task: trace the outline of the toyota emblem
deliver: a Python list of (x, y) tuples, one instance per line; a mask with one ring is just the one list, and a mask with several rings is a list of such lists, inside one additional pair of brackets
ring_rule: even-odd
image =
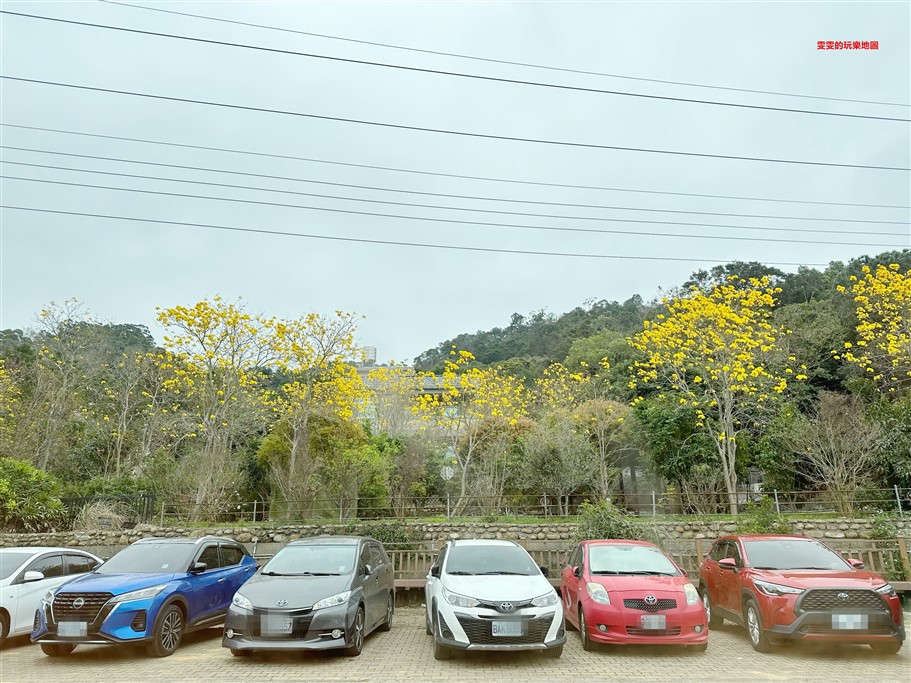
[(282, 607), (282, 606), (286, 606), (288, 603), (288, 601), (284, 599), (283, 599), (276, 601), (276, 605)]
[(512, 612), (515, 608), (512, 602), (504, 602), (499, 605), (499, 610), (502, 612)]
[(73, 608), (78, 609), (83, 607), (85, 603), (85, 601), (82, 597), (78, 597), (73, 601), (72, 606)]
[(644, 602), (649, 605), (655, 605), (657, 602), (657, 598), (654, 596), (649, 595), (644, 598)]
[(843, 601), (847, 601), (849, 599), (849, 595), (845, 592), (839, 592), (837, 596), (839, 600)]

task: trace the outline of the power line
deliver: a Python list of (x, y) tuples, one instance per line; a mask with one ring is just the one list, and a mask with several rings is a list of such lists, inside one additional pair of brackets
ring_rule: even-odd
[(446, 52), (324, 34), (236, 20), (125, 3), (108, 0), (98, 0), (103, 3), (130, 8), (189, 17), (228, 24), (245, 26), (294, 34), (405, 51), (464, 59), (483, 62), (532, 68), (552, 71), (674, 85), (739, 92), (811, 99), (892, 106), (911, 107), (910, 104), (821, 96), (703, 84), (641, 77), (577, 69), (558, 67), (518, 61), (496, 59), (458, 53)]
[(464, 137), (571, 147), (659, 154), (678, 156), (800, 165), (892, 171), (911, 171), (909, 167), (898, 167), (799, 160), (714, 154), (619, 146), (490, 134), (399, 124), (284, 110), (170, 96), (89, 86), (5, 75), (0, 75), (0, 79), (87, 91), (124, 95), (149, 99), (200, 105), (261, 113), (268, 113), (287, 116), (403, 130), (426, 132)]
[[(0, 204), (0, 209), (7, 209), (52, 214), (179, 226), (193, 227), (250, 233), (358, 243), (481, 252), (563, 257), (601, 259), (711, 263), (729, 263), (730, 261), (676, 257), (617, 255), (502, 249), (457, 245), (420, 243), (299, 233), (230, 226), (161, 220), (146, 218), (75, 212)], [(767, 262), (772, 265), (826, 267), (825, 263), (776, 262)]]
[(532, 186), (599, 191), (622, 192), (731, 200), (833, 206), (845, 206), (866, 208), (911, 209), (910, 205), (897, 205), (819, 201), (735, 195), (722, 195), (702, 193), (694, 193), (602, 186), (561, 183), (447, 173), (387, 166), (364, 164), (232, 148), (217, 147), (87, 132), (0, 122), (0, 126), (26, 130), (55, 133), (99, 139), (123, 141), (187, 149), (221, 152), (266, 158), (288, 160), (348, 167), (440, 177)]
[(363, 211), (233, 198), (128, 188), (5, 175), (0, 175), (0, 179), (5, 179), (46, 184), (136, 193), (149, 195), (174, 197), (307, 210), (362, 216), (389, 218), (414, 221), (505, 228), (538, 231), (569, 232), (694, 239), (763, 242), (843, 246), (882, 247), (892, 247), (905, 248), (904, 244), (861, 243), (735, 236), (719, 235), (700, 235), (616, 230), (555, 226), (541, 226), (522, 224), (512, 224), (426, 217)]
[[(183, 183), (235, 189), (249, 190), (344, 201), (443, 210), (548, 218), (579, 220), (613, 223), (646, 224), (738, 229), (792, 233), (797, 232), (817, 233), (826, 235), (841, 234), (855, 234), (849, 231), (840, 231), (793, 228), (780, 228), (768, 226), (750, 226), (617, 218), (544, 214), (538, 213), (505, 211), (381, 200), (317, 193), (294, 191), (269, 188), (137, 174), (67, 167), (54, 165), (11, 161), (3, 159), (0, 163), (44, 169), (59, 170), (136, 179)], [(864, 235), (904, 236), (904, 233), (864, 231)], [(514, 227), (532, 227), (495, 223), (472, 223), (473, 224)], [(281, 206), (304, 208), (316, 208), (284, 204), (275, 204)], [(553, 228), (558, 229), (575, 230), (571, 228)], [(389, 217), (398, 218), (402, 216), (394, 215)]]
[[(555, 202), (445, 193), (336, 182), (286, 176), (238, 171), (220, 168), (204, 167), (125, 158), (65, 152), (7, 145), (0, 145), (0, 149), (4, 149), (77, 158), (226, 174), (231, 175), (376, 191), (516, 204), (527, 204), (578, 208), (678, 214), (787, 220), (896, 225), (908, 225), (908, 221), (883, 221), (864, 219), (834, 218), (731, 213), (665, 209), (611, 205), (600, 205), (564, 202)], [(259, 187), (126, 174), (50, 165), (6, 161), (6, 163), (59, 170), (67, 170), (199, 184), (291, 194), (323, 197), (327, 195)], [(484, 209), (405, 203), (405, 205), (515, 215), (524, 215), (587, 220), (611, 220), (604, 218), (501, 211)], [(781, 228), (781, 231), (836, 233), (840, 231)], [(865, 234), (895, 235), (904, 233), (865, 231)], [(757, 228), (753, 226), (717, 226), (775, 230), (777, 228)], [(690, 223), (672, 223), (690, 225), (706, 225)], [(381, 201), (374, 203), (388, 203)]]
[(159, 32), (37, 15), (0, 10), (0, 14), (93, 28), (214, 45), (285, 55), (420, 73), (483, 81), (561, 90), (687, 103), (776, 112), (911, 123), (911, 119), (788, 108), (676, 97), (574, 86), (562, 84), (523, 80), (394, 64), (296, 51), (168, 33)]

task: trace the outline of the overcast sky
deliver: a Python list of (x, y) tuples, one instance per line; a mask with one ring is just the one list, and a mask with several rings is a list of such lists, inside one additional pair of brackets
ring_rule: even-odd
[[(449, 199), (3, 150), (3, 160), (167, 177), (172, 180), (147, 180), (3, 164), (3, 175), (437, 218), (617, 230), (854, 242), (862, 246), (737, 241), (549, 231), (430, 222), (3, 180), (2, 204), (355, 238), (537, 251), (690, 258), (704, 263), (571, 258), (383, 246), (6, 210), (2, 214), (2, 287), (0, 328), (29, 328), (42, 305), (76, 296), (101, 320), (146, 324), (160, 340), (154, 309), (212, 297), (243, 298), (251, 309), (279, 317), (347, 309), (364, 315), (359, 341), (377, 347), (379, 360), (406, 360), (458, 333), (507, 324), (512, 312), (564, 312), (592, 298), (620, 300), (680, 284), (694, 269), (733, 259), (819, 264), (911, 244), (909, 210), (733, 200), (534, 186), (413, 174), (94, 138), (2, 127), (2, 145), (400, 189), (511, 199), (677, 210), (898, 222), (891, 224), (713, 217)], [(2, 15), (2, 71), (4, 75), (423, 127), (618, 146), (906, 168), (911, 165), (908, 123), (765, 111), (543, 88), (402, 71), (61, 24)], [(781, 92), (906, 104), (910, 101), (909, 3), (696, 3), (385, 3), (145, 2), (151, 6), (357, 39), (621, 75)], [(675, 156), (473, 138), (152, 100), (5, 80), (0, 82), (4, 123), (462, 175), (688, 193), (909, 206), (909, 172)], [(5, 2), (6, 10), (372, 61), (666, 96), (908, 118), (910, 108), (726, 91), (500, 65), (240, 26), (95, 2)], [(525, 212), (628, 219), (682, 221), (826, 231), (790, 232), (571, 220), (394, 206), (180, 183), (195, 180), (374, 199)], [(879, 41), (879, 50), (818, 51), (818, 40)]]

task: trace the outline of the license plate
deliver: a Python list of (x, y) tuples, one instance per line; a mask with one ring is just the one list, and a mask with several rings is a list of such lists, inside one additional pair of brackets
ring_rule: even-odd
[(641, 628), (648, 630), (661, 630), (666, 629), (666, 615), (652, 615), (641, 615)]
[(508, 637), (523, 636), (523, 623), (520, 621), (500, 621), (494, 620), (492, 623), (492, 636)]
[(264, 615), (261, 619), (261, 630), (263, 634), (268, 634), (272, 635), (281, 634), (290, 634), (292, 630), (292, 619), (290, 616), (278, 615)]
[(59, 622), (57, 628), (57, 635), (60, 637), (85, 637), (87, 634), (87, 622)]
[(832, 614), (832, 626), (833, 630), (864, 630), (869, 628), (869, 617), (865, 614)]

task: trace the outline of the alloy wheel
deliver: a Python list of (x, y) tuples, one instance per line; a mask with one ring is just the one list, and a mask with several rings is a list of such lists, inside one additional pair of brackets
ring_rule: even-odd
[(181, 639), (182, 623), (182, 617), (179, 610), (171, 610), (165, 617), (162, 623), (161, 631), (159, 637), (162, 648), (167, 651), (172, 651), (176, 649)]

